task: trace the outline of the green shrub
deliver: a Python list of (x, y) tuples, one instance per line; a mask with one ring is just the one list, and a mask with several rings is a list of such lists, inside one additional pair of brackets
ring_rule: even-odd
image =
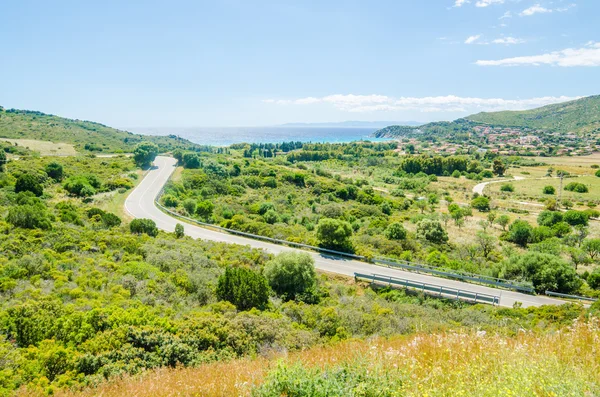
[(248, 310), (253, 308), (264, 309), (268, 301), (269, 287), (266, 279), (261, 275), (249, 269), (228, 267), (225, 271), (219, 278), (216, 292), (218, 299), (227, 301), (235, 305), (238, 310)]
[(501, 185), (500, 190), (504, 192), (514, 192), (515, 189), (513, 184), (509, 183), (505, 183)]
[(308, 253), (292, 252), (285, 252), (279, 254), (265, 265), (264, 274), (271, 288), (285, 300), (291, 300), (299, 298), (304, 299), (313, 297), (316, 280), (316, 274), (314, 264), (314, 259)]
[(182, 224), (178, 223), (177, 223), (175, 227), (175, 234), (177, 238), (181, 238), (183, 237), (185, 233), (184, 232), (184, 227)]
[(571, 182), (564, 187), (564, 190), (570, 191), (578, 193), (586, 193), (589, 191), (587, 186), (584, 184), (576, 182)]
[(417, 236), (428, 241), (433, 243), (440, 244), (444, 243), (448, 241), (448, 235), (442, 226), (440, 222), (435, 220), (429, 219), (423, 219), (417, 223)]
[(564, 213), (563, 218), (565, 222), (572, 226), (580, 225), (584, 225), (584, 226), (588, 225), (589, 221), (587, 214), (585, 212), (573, 210), (569, 210)]
[(159, 151), (159, 150), (156, 144), (148, 142), (144, 142), (135, 147), (133, 153), (133, 157), (136, 164), (141, 167), (146, 167), (150, 166), (155, 159)]
[(145, 219), (134, 219), (130, 224), (130, 229), (131, 233), (136, 234), (146, 234), (152, 237), (158, 236), (158, 230), (154, 221), (149, 219)]
[(547, 194), (550, 195), (555, 194), (556, 189), (555, 188), (554, 186), (548, 185), (543, 188), (543, 194)]
[(42, 185), (38, 181), (38, 180), (34, 175), (28, 174), (23, 174), (17, 178), (15, 185), (15, 193), (24, 192), (28, 191), (39, 197), (43, 194), (43, 189)]
[(56, 162), (50, 162), (45, 168), (45, 170), (48, 176), (58, 182), (62, 181), (64, 174), (63, 166), (60, 164)]
[(391, 240), (403, 240), (406, 238), (407, 234), (406, 230), (401, 223), (391, 223), (387, 228), (385, 232), (386, 237)]
[(484, 196), (480, 196), (475, 198), (471, 201), (471, 206), (481, 212), (486, 212), (490, 211), (490, 199)]
[(352, 226), (348, 222), (335, 219), (323, 218), (319, 220), (317, 227), (317, 237), (320, 247), (339, 251), (352, 252), (353, 250), (352, 244), (350, 238), (353, 232)]
[(525, 221), (517, 219), (510, 225), (508, 233), (505, 237), (505, 239), (523, 247), (527, 246), (527, 245), (532, 239), (533, 229), (529, 223)]

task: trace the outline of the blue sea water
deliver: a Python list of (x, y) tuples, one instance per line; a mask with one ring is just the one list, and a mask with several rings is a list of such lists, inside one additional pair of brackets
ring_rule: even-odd
[(236, 143), (274, 143), (294, 141), (319, 143), (323, 142), (330, 143), (340, 143), (366, 140), (374, 142), (388, 140), (374, 138), (370, 136), (378, 128), (348, 127), (227, 127), (177, 128), (134, 128), (132, 132), (149, 135), (176, 135), (201, 145), (224, 146)]

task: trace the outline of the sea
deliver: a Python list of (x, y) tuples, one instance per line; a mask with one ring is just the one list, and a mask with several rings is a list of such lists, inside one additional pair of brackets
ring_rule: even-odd
[(276, 143), (293, 141), (319, 143), (344, 143), (358, 141), (382, 142), (390, 139), (380, 139), (370, 136), (379, 128), (373, 127), (295, 127), (280, 126), (276, 127), (227, 127), (171, 128), (130, 128), (129, 130), (136, 133), (148, 135), (176, 135), (201, 145), (220, 146), (226, 146), (236, 143)]

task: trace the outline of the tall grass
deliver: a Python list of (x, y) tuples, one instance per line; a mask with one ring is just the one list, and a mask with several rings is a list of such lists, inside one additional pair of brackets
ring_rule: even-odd
[(350, 341), (312, 349), (284, 357), (262, 358), (204, 365), (197, 368), (162, 370), (151, 372), (139, 377), (123, 379), (84, 391), (83, 396), (248, 396), (447, 396), (600, 396), (600, 322), (596, 319), (577, 321), (571, 326), (556, 332), (542, 334), (524, 331), (513, 337), (495, 335), (483, 332), (452, 332), (366, 341)]

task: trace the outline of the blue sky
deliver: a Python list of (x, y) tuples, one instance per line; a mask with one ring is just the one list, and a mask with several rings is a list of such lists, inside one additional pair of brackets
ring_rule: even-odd
[(529, 108), (561, 100), (600, 93), (600, 2), (593, 0), (495, 0), (361, 1), (343, 0), (313, 1), (90, 1), (18, 1), (5, 1), (0, 10), (0, 106), (32, 109), (74, 118), (88, 119), (119, 127), (247, 126), (297, 122), (316, 122), (354, 120), (411, 120), (424, 121), (449, 119), (484, 110)]

